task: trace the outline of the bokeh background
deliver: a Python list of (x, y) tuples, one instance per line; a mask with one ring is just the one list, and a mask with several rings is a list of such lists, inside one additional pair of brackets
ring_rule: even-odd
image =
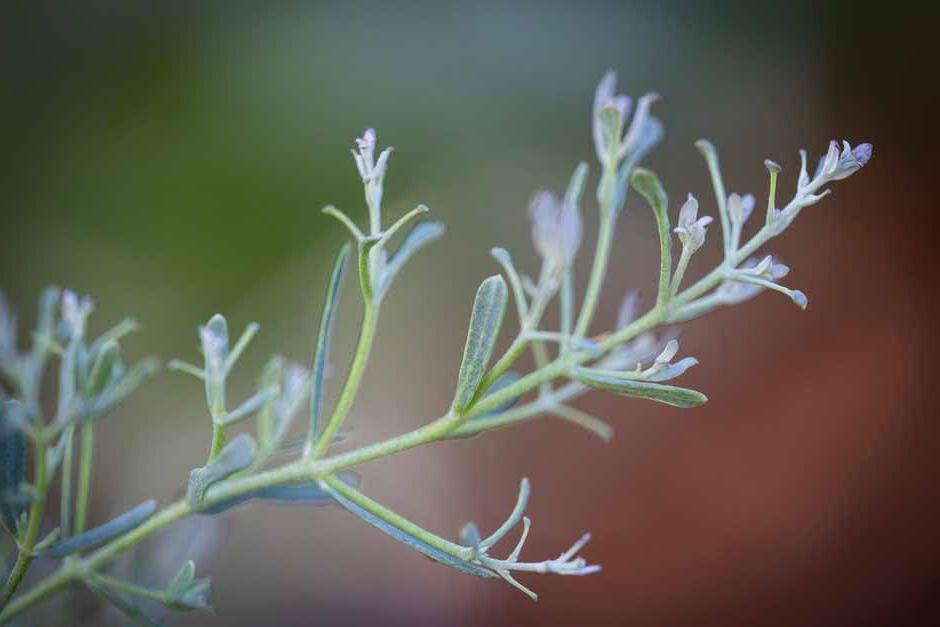
[[(589, 111), (594, 84), (609, 66), (619, 70), (621, 89), (634, 96), (657, 90), (668, 135), (647, 162), (660, 173), (672, 198), (711, 198), (706, 171), (691, 143), (704, 135), (719, 145), (729, 189), (763, 193), (766, 157), (785, 165), (783, 190), (793, 189), (801, 146), (819, 154), (831, 137), (874, 142), (873, 162), (810, 211), (772, 248), (794, 268), (789, 281), (811, 297), (805, 314), (773, 294), (684, 326), (682, 349), (702, 362), (686, 379), (711, 397), (706, 408), (686, 411), (593, 395), (582, 406), (611, 420), (618, 432), (611, 445), (552, 420), (409, 453), (361, 468), (368, 493), (441, 534), (454, 535), (468, 517), (489, 529), (510, 509), (520, 476), (533, 480), (531, 558), (554, 554), (587, 528), (595, 534), (586, 554), (605, 568), (591, 578), (526, 577), (542, 598), (536, 605), (506, 585), (469, 578), (431, 563), (337, 509), (243, 508), (158, 539), (135, 556), (151, 573), (178, 565), (184, 548), (213, 579), (216, 615), (181, 616), (180, 624), (247, 625), (877, 625), (928, 624), (937, 611), (930, 587), (940, 573), (937, 510), (936, 334), (935, 213), (935, 108), (926, 74), (911, 78), (933, 49), (927, 16), (852, 2), (724, 3), (370, 3), (128, 2), (5, 2), (0, 17), (0, 285), (29, 321), (40, 287), (54, 282), (96, 297), (95, 329), (132, 313), (146, 328), (128, 344), (131, 354), (197, 359), (195, 326), (220, 310), (237, 329), (256, 319), (263, 327), (236, 376), (233, 394), (248, 392), (267, 354), (309, 362), (328, 268), (344, 232), (318, 210), (330, 202), (363, 219), (360, 185), (347, 149), (365, 126), (377, 127), (381, 145), (394, 144), (385, 204), (393, 213), (423, 202), (448, 223), (448, 234), (411, 264), (386, 303), (373, 363), (350, 421), (355, 445), (397, 433), (435, 417), (449, 401), (475, 285), (496, 269), (486, 251), (501, 244), (532, 272), (525, 203), (534, 188), (562, 189), (574, 163), (592, 158)], [(164, 372), (101, 429), (92, 514), (100, 521), (152, 495), (168, 502), (205, 455), (210, 431), (201, 388), (188, 378)], [(611, 324), (620, 295), (633, 285), (652, 295), (657, 249), (651, 215), (632, 197), (623, 216), (596, 331)], [(34, 615), (32, 624), (119, 624), (122, 618), (76, 593)], [(350, 288), (339, 324), (335, 367), (344, 370), (360, 316)], [(692, 266), (700, 271), (716, 257), (713, 249)], [(590, 244), (597, 217), (586, 207)]]

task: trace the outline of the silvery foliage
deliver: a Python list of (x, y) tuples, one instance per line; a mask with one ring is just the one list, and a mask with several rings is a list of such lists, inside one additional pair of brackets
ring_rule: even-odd
[[(765, 161), (771, 181), (764, 222), (750, 239), (741, 241), (757, 206), (753, 194), (726, 193), (715, 148), (705, 140), (697, 143), (711, 175), (718, 227), (691, 193), (680, 207), (672, 229), (667, 195), (653, 172), (636, 167), (662, 135), (662, 124), (650, 114), (657, 95), (641, 96), (634, 109), (631, 98), (616, 92), (616, 75), (609, 71), (597, 87), (592, 112), (592, 133), (600, 174), (595, 195), (600, 225), (589, 280), (579, 305), (572, 271), (584, 238), (583, 200), (589, 166), (582, 162), (575, 169), (563, 194), (536, 191), (527, 210), (541, 267), (531, 276), (517, 270), (507, 249), (491, 250), (503, 273), (483, 280), (473, 302), (465, 347), (452, 402), (444, 415), (413, 431), (342, 453), (333, 453), (365, 371), (382, 304), (396, 275), (415, 254), (444, 233), (440, 222), (414, 221), (429, 210), (422, 204), (383, 228), (384, 185), (392, 149), (377, 150), (377, 133), (370, 128), (355, 140), (352, 153), (363, 188), (368, 227), (362, 230), (349, 215), (330, 205), (323, 211), (343, 223), (353, 240), (338, 253), (326, 291), (311, 370), (275, 355), (262, 368), (255, 391), (231, 409), (227, 381), (259, 327), (252, 322), (232, 344), (227, 319), (217, 314), (197, 329), (202, 366), (174, 359), (168, 367), (197, 378), (205, 388), (212, 441), (207, 459), (180, 479), (186, 497), (160, 510), (151, 499), (98, 526), (87, 526), (94, 433), (100, 421), (157, 369), (153, 359), (126, 365), (119, 352), (122, 341), (138, 325), (128, 319), (92, 340), (87, 332), (92, 300), (53, 287), (42, 294), (30, 349), (20, 349), (16, 315), (0, 293), (0, 462), (0, 519), (17, 554), (0, 601), (0, 624), (74, 582), (80, 582), (138, 622), (158, 625), (153, 602), (176, 611), (208, 608), (209, 579), (195, 577), (196, 565), (188, 560), (159, 588), (108, 577), (103, 568), (118, 554), (162, 528), (191, 515), (214, 516), (247, 502), (337, 505), (404, 544), (463, 573), (505, 580), (534, 599), (537, 595), (514, 578), (520, 572), (587, 575), (601, 570), (578, 555), (590, 537), (586, 534), (555, 558), (532, 561), (520, 559), (532, 523), (525, 514), (530, 494), (529, 480), (521, 480), (516, 504), (504, 522), (487, 537), (470, 521), (454, 542), (427, 531), (363, 494), (353, 466), (438, 440), (470, 436), (544, 416), (562, 418), (609, 441), (613, 427), (571, 404), (591, 388), (684, 408), (697, 407), (708, 400), (701, 392), (671, 384), (699, 362), (681, 353), (676, 324), (720, 307), (741, 303), (768, 289), (780, 292), (804, 309), (808, 302), (803, 292), (781, 285), (790, 268), (761, 248), (791, 225), (801, 211), (826, 197), (829, 184), (849, 177), (870, 161), (871, 145), (832, 142), (810, 177), (805, 149), (794, 195), (782, 208), (775, 202), (780, 165)], [(659, 285), (655, 306), (643, 313), (637, 291), (628, 291), (610, 332), (588, 336), (606, 271), (616, 221), (631, 186), (647, 200), (656, 218), (661, 250)], [(326, 410), (326, 384), (332, 328), (347, 263), (353, 253), (364, 314), (359, 341), (331, 412)], [(681, 290), (690, 259), (719, 226), (724, 255), (719, 266)], [(33, 559), (63, 560), (60, 569), (17, 598), (14, 594)], [(514, 301), (519, 329), (508, 350), (491, 364), (510, 298)], [(40, 402), (43, 374), (54, 361), (58, 364), (56, 407), (48, 416)], [(59, 479), (62, 497), (58, 527), (42, 524), (50, 488)], [(493, 548), (521, 523), (522, 532), (514, 548), (500, 559)], [(556, 300), (560, 310), (558, 329), (545, 328), (545, 311)], [(289, 437), (297, 416), (307, 409), (305, 436)], [(229, 438), (228, 429), (254, 419), (256, 431)], [(526, 351), (532, 352), (533, 367), (525, 374), (512, 370)], [(673, 238), (679, 246), (678, 262), (673, 266)]]

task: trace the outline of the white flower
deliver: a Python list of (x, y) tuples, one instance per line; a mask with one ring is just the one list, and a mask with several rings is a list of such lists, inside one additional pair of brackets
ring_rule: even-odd
[(684, 246), (689, 248), (691, 252), (695, 252), (704, 244), (706, 232), (704, 228), (714, 220), (709, 216), (705, 216), (701, 218), (697, 218), (698, 214), (698, 201), (690, 193), (687, 200), (680, 209), (678, 221), (678, 226), (673, 229)]
[(364, 183), (371, 182), (381, 182), (386, 170), (388, 158), (394, 148), (388, 147), (379, 154), (378, 162), (374, 161), (374, 151), (377, 139), (377, 135), (374, 129), (365, 129), (363, 136), (355, 139), (357, 148), (352, 151), (359, 173)]
[[(643, 151), (659, 138), (658, 123), (649, 116), (651, 105), (660, 97), (650, 92), (639, 99), (636, 110), (628, 128), (624, 131), (630, 115), (632, 102), (628, 96), (615, 93), (616, 85), (616, 73), (611, 70), (603, 76), (595, 92), (592, 120), (594, 141), (598, 159), (605, 167), (616, 167), (618, 163), (629, 155)], [(612, 142), (616, 142), (615, 163), (611, 163)], [(613, 116), (609, 115), (610, 111), (616, 112)], [(616, 133), (624, 133), (619, 138)]]
[(853, 149), (849, 143), (843, 140), (840, 153), (840, 144), (834, 140), (830, 144), (826, 156), (821, 160), (814, 178), (824, 177), (825, 180), (841, 180), (853, 174), (867, 164), (871, 157), (873, 148), (870, 143), (860, 144)]
[(85, 324), (88, 316), (92, 311), (94, 306), (91, 298), (87, 296), (79, 298), (73, 291), (67, 290), (63, 293), (62, 300), (62, 318), (66, 325), (70, 339), (76, 339), (81, 338), (84, 334)]
[(570, 203), (560, 202), (552, 193), (545, 191), (538, 191), (530, 201), (529, 212), (532, 223), (532, 236), (535, 247), (545, 263), (556, 272), (568, 266), (575, 256), (579, 247), (582, 235), (582, 220), (578, 208)]
[(751, 194), (741, 196), (735, 193), (733, 193), (728, 196), (727, 206), (730, 218), (733, 223), (739, 224), (743, 224), (748, 220), (752, 213), (755, 206), (755, 197)]

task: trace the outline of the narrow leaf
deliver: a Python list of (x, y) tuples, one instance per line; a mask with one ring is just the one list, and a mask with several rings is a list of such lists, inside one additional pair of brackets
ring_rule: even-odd
[(156, 618), (147, 614), (137, 601), (123, 594), (119, 593), (104, 585), (96, 581), (94, 577), (87, 577), (84, 581), (88, 588), (113, 605), (123, 613), (136, 624), (143, 625), (147, 627), (164, 627), (165, 624)]
[(333, 319), (338, 301), (339, 291), (351, 248), (349, 244), (345, 244), (341, 249), (334, 264), (328, 287), (320, 321), (319, 334), (315, 354), (311, 378), (310, 422), (306, 445), (308, 450), (312, 448), (318, 435), (323, 408), (324, 396), (324, 383), (328, 360), (329, 348), (332, 336)]
[[(488, 388), (486, 392), (481, 398), (481, 400), (486, 398), (519, 381), (521, 377), (517, 372), (509, 371), (499, 376), (494, 383)], [(508, 410), (518, 402), (519, 398), (518, 396), (507, 401), (487, 412), (473, 418), (473, 420), (500, 414)]]
[(697, 358), (692, 357), (686, 357), (674, 363), (670, 364), (663, 370), (649, 377), (649, 381), (660, 382), (670, 380), (679, 377), (688, 369), (698, 364)]
[[(225, 512), (234, 507), (243, 503), (256, 500), (272, 504), (292, 504), (314, 506), (335, 505), (333, 498), (315, 483), (303, 483), (301, 484), (270, 486), (217, 503), (200, 511), (200, 513), (213, 515)], [(359, 487), (359, 478), (355, 473), (345, 472), (336, 474), (340, 479), (352, 487)]]
[(200, 609), (209, 609), (208, 596), (210, 588), (210, 579), (195, 579), (195, 564), (191, 559), (183, 565), (168, 585), (165, 591), (168, 606), (174, 609), (185, 611)]
[(240, 434), (225, 446), (216, 458), (203, 467), (192, 470), (187, 488), (187, 500), (194, 509), (198, 509), (202, 502), (209, 487), (232, 474), (249, 466), (254, 459), (257, 449), (255, 441), (252, 437), (246, 434)]
[(148, 500), (113, 519), (109, 522), (67, 539), (56, 542), (42, 553), (43, 557), (61, 558), (96, 546), (130, 531), (146, 521), (154, 512), (156, 508), (156, 501)]
[(0, 405), (0, 466), (0, 516), (4, 525), (11, 531), (16, 529), (16, 520), (23, 507), (19, 504), (8, 502), (8, 498), (14, 495), (24, 478), (25, 470), (25, 437), (22, 431), (15, 426), (11, 413), (21, 411), (18, 403), (6, 402)]
[(444, 226), (441, 222), (431, 221), (426, 221), (416, 224), (405, 238), (394, 254), (393, 253), (386, 263), (379, 279), (377, 296), (380, 300), (387, 291), (394, 278), (411, 257), (426, 245), (440, 237), (444, 231)]
[(101, 393), (111, 379), (114, 368), (119, 356), (119, 346), (116, 341), (112, 341), (105, 342), (97, 352), (94, 359), (85, 389), (88, 396), (93, 396)]
[(495, 578), (496, 576), (492, 571), (472, 563), (457, 559), (435, 547), (431, 546), (399, 528), (392, 525), (356, 504), (329, 486), (324, 484), (324, 488), (346, 510), (398, 541), (434, 560), (464, 573), (484, 578)]
[(595, 434), (605, 442), (609, 442), (613, 438), (614, 432), (613, 428), (608, 424), (602, 420), (578, 409), (563, 405), (552, 408), (551, 412), (560, 418), (577, 425)]
[(492, 534), (480, 543), (481, 548), (484, 552), (497, 543), (522, 519), (526, 509), (530, 493), (530, 483), (527, 478), (523, 478), (520, 483), (519, 491), (516, 504), (506, 521)]
[[(275, 413), (279, 400), (275, 398), (267, 401), (262, 407), (258, 415), (258, 435), (261, 449), (267, 451), (273, 443), (276, 417)], [(275, 354), (266, 364), (263, 369), (258, 386), (262, 389), (274, 386), (279, 386), (284, 371), (284, 358)]]
[(608, 372), (602, 373), (588, 369), (577, 369), (571, 374), (574, 379), (590, 387), (629, 396), (644, 398), (683, 408), (689, 408), (703, 405), (708, 400), (705, 395), (695, 390), (631, 379), (627, 377)]
[(261, 409), (264, 404), (270, 400), (276, 397), (279, 392), (279, 387), (275, 385), (259, 391), (234, 410), (228, 413), (219, 420), (218, 424), (225, 426), (235, 424), (249, 417)]
[(472, 402), (492, 354), (504, 316), (508, 297), (508, 290), (504, 279), (499, 274), (486, 279), (478, 289), (474, 303), (463, 357), (458, 376), (456, 389), (452, 407), (458, 414), (466, 410)]
[(84, 405), (82, 409), (82, 417), (94, 416), (101, 417), (115, 408), (128, 396), (133, 392), (147, 379), (155, 374), (159, 369), (159, 362), (154, 358), (148, 358), (134, 364), (125, 374), (115, 381), (100, 394)]

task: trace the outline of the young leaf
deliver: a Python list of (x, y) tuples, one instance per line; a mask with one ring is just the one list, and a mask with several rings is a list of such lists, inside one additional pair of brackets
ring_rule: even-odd
[[(509, 386), (514, 384), (522, 378), (517, 372), (509, 371), (498, 377), (494, 383), (488, 388), (486, 392), (481, 398), (482, 399), (496, 393)], [(518, 402), (519, 398), (518, 396), (507, 401), (487, 412), (475, 417), (474, 419), (486, 417), (505, 412)]]
[(425, 221), (414, 226), (396, 251), (385, 264), (378, 283), (377, 297), (380, 301), (387, 291), (392, 281), (408, 260), (423, 247), (441, 236), (444, 231), (444, 226), (441, 222)]
[(116, 341), (112, 341), (105, 342), (97, 352), (89, 374), (85, 389), (87, 396), (94, 396), (101, 393), (111, 379), (114, 367), (119, 357), (119, 346)]
[(492, 571), (476, 564), (458, 559), (428, 544), (399, 528), (394, 526), (351, 501), (330, 486), (323, 484), (323, 488), (346, 510), (398, 541), (434, 560), (464, 573), (484, 578), (495, 578), (496, 576)]
[(147, 379), (154, 375), (159, 369), (159, 362), (154, 358), (147, 358), (133, 365), (120, 378), (113, 382), (99, 395), (90, 400), (82, 407), (81, 414), (82, 419), (91, 416), (100, 417), (111, 411), (133, 392)]
[(220, 454), (205, 466), (192, 470), (187, 488), (187, 500), (194, 509), (198, 509), (202, 502), (206, 492), (210, 486), (234, 473), (247, 467), (253, 462), (257, 449), (255, 440), (247, 434), (240, 434), (223, 448)]
[(320, 322), (319, 333), (313, 365), (311, 380), (310, 421), (309, 429), (307, 436), (306, 450), (312, 449), (319, 431), (319, 427), (323, 409), (324, 393), (324, 383), (330, 343), (332, 335), (332, 325), (338, 300), (339, 291), (350, 251), (350, 245), (346, 244), (341, 249), (334, 264), (327, 291)]
[(195, 563), (191, 560), (185, 563), (167, 586), (165, 593), (167, 600), (166, 604), (173, 609), (184, 611), (203, 609), (211, 609), (208, 600), (210, 588), (210, 580), (206, 578), (197, 580), (194, 578), (195, 572)]
[(199, 328), (199, 332), (205, 364), (205, 383), (208, 407), (214, 419), (224, 414), (225, 396), (225, 369), (229, 354), (229, 339), (227, 321), (221, 314), (215, 314), (205, 326)]
[(491, 356), (505, 312), (508, 295), (508, 290), (504, 279), (497, 274), (484, 280), (477, 292), (473, 307), (463, 358), (459, 372), (452, 409), (459, 414), (465, 411), (472, 402)]
[[(258, 416), (258, 434), (260, 449), (267, 451), (273, 442), (276, 418), (275, 413), (279, 401), (276, 397), (267, 401), (260, 410)], [(269, 359), (262, 371), (258, 387), (263, 389), (279, 385), (281, 380), (284, 368), (284, 359), (278, 354)]]
[(602, 372), (590, 369), (578, 368), (572, 373), (572, 377), (578, 381), (590, 387), (629, 396), (644, 398), (683, 408), (697, 407), (702, 405), (708, 400), (705, 395), (697, 391), (689, 389), (655, 383), (640, 381), (608, 372)]
[(247, 418), (260, 410), (265, 403), (276, 397), (279, 392), (279, 386), (275, 385), (260, 390), (236, 409), (228, 413), (218, 420), (218, 424), (225, 426), (235, 424)]
[(8, 498), (13, 496), (24, 478), (25, 468), (25, 437), (22, 431), (15, 427), (11, 414), (20, 410), (19, 403), (5, 402), (0, 405), (0, 468), (0, 516), (4, 525), (11, 531), (15, 530), (17, 517), (22, 510), (22, 506), (16, 503), (8, 502)]
[(165, 627), (165, 624), (156, 618), (147, 614), (137, 601), (123, 594), (117, 592), (96, 580), (95, 576), (90, 576), (83, 579), (86, 586), (105, 600), (117, 608), (136, 624), (148, 627)]
[(44, 557), (61, 558), (96, 546), (121, 535), (135, 528), (144, 522), (152, 515), (156, 508), (156, 501), (148, 500), (113, 519), (109, 522), (67, 539), (56, 542), (41, 553)]
[(461, 544), (478, 549), (481, 542), (481, 535), (479, 530), (475, 523), (471, 521), (465, 524), (460, 531), (459, 537), (460, 537)]

